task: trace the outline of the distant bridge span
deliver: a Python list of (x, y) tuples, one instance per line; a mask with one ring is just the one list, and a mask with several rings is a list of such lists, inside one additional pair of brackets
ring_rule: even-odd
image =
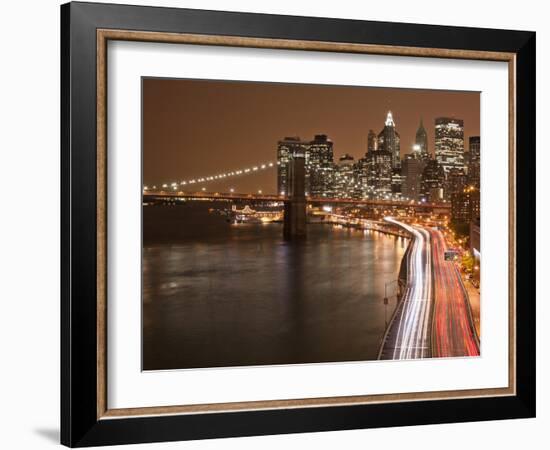
[[(287, 196), (268, 194), (225, 193), (223, 192), (192, 192), (163, 190), (157, 191), (148, 190), (143, 193), (143, 201), (152, 200), (172, 199), (211, 200), (244, 200), (262, 202), (286, 202), (290, 201)], [(395, 200), (367, 199), (347, 199), (341, 198), (310, 197), (306, 197), (306, 203), (315, 204), (342, 204), (399, 207), (407, 207), (417, 209), (429, 209), (450, 210), (451, 206), (450, 203), (433, 203)]]

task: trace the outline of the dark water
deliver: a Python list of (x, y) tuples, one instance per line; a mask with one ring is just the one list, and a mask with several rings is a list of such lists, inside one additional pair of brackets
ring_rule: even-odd
[[(384, 283), (396, 279), (406, 242), (401, 239), (380, 234), (336, 228), (326, 225), (308, 225), (308, 239), (303, 243), (291, 244), (282, 240), (282, 224), (228, 224), (222, 216), (207, 212), (212, 203), (194, 203), (181, 206), (147, 206), (143, 208), (144, 249), (143, 254), (143, 366), (144, 370), (228, 366), (349, 361), (375, 359), (385, 324)], [(391, 300), (387, 313), (391, 314), (395, 302)]]

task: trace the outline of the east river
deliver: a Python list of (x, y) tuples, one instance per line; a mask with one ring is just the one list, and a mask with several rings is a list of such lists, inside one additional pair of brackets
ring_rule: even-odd
[(209, 202), (191, 202), (182, 206), (143, 206), (143, 370), (253, 365), (306, 363), (369, 360), (375, 359), (385, 326), (385, 313), (389, 317), (395, 305), (395, 297), (391, 298), (386, 312), (383, 301), (386, 282), (389, 294), (393, 292), (407, 241), (393, 236), (320, 224), (308, 224), (308, 238), (302, 243), (287, 243), (282, 238), (282, 224), (230, 224), (224, 216), (208, 210), (217, 206)]

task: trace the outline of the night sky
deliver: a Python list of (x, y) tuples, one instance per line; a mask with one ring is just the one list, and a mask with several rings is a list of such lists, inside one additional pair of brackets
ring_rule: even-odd
[[(447, 91), (246, 82), (164, 79), (143, 79), (143, 179), (145, 185), (168, 183), (240, 169), (267, 162), (276, 162), (277, 141), (287, 136), (298, 136), (304, 140), (311, 140), (315, 134), (327, 134), (334, 143), (335, 162), (343, 153), (350, 153), (357, 159), (367, 151), (367, 135), (370, 128), (378, 134), (383, 128), (387, 110), (392, 111), (397, 130), (401, 137), (401, 155), (409, 153), (421, 118), (428, 133), (429, 152), (434, 153), (434, 118), (440, 116), (456, 117), (464, 120), (466, 148), (469, 136), (479, 135), (480, 105), (478, 92)], [(228, 191), (232, 187), (237, 192), (255, 192), (261, 188), (265, 194), (276, 192), (276, 168), (251, 175), (228, 179), (221, 182), (196, 185), (193, 190), (199, 190), (203, 186), (210, 190)]]

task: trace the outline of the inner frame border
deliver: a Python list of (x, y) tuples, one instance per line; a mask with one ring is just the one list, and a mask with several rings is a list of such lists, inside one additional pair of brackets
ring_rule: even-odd
[[(503, 52), (363, 44), (228, 36), (107, 29), (96, 29), (96, 82), (97, 158), (96, 162), (97, 184), (96, 188), (97, 198), (97, 274), (96, 278), (97, 292), (97, 420), (130, 417), (265, 410), (389, 403), (417, 401), (512, 396), (516, 395), (516, 179), (515, 163), (516, 147), (515, 141), (516, 121), (516, 53)], [(509, 215), (508, 219), (509, 285), (509, 297), (508, 387), (481, 389), (437, 391), (411, 393), (346, 396), (239, 402), (109, 409), (107, 401), (107, 228), (107, 45), (108, 40), (243, 47), (370, 54), (417, 57), (429, 57), (497, 61), (508, 62), (508, 100), (509, 104), (508, 119), (508, 174), (509, 190), (508, 195)]]

